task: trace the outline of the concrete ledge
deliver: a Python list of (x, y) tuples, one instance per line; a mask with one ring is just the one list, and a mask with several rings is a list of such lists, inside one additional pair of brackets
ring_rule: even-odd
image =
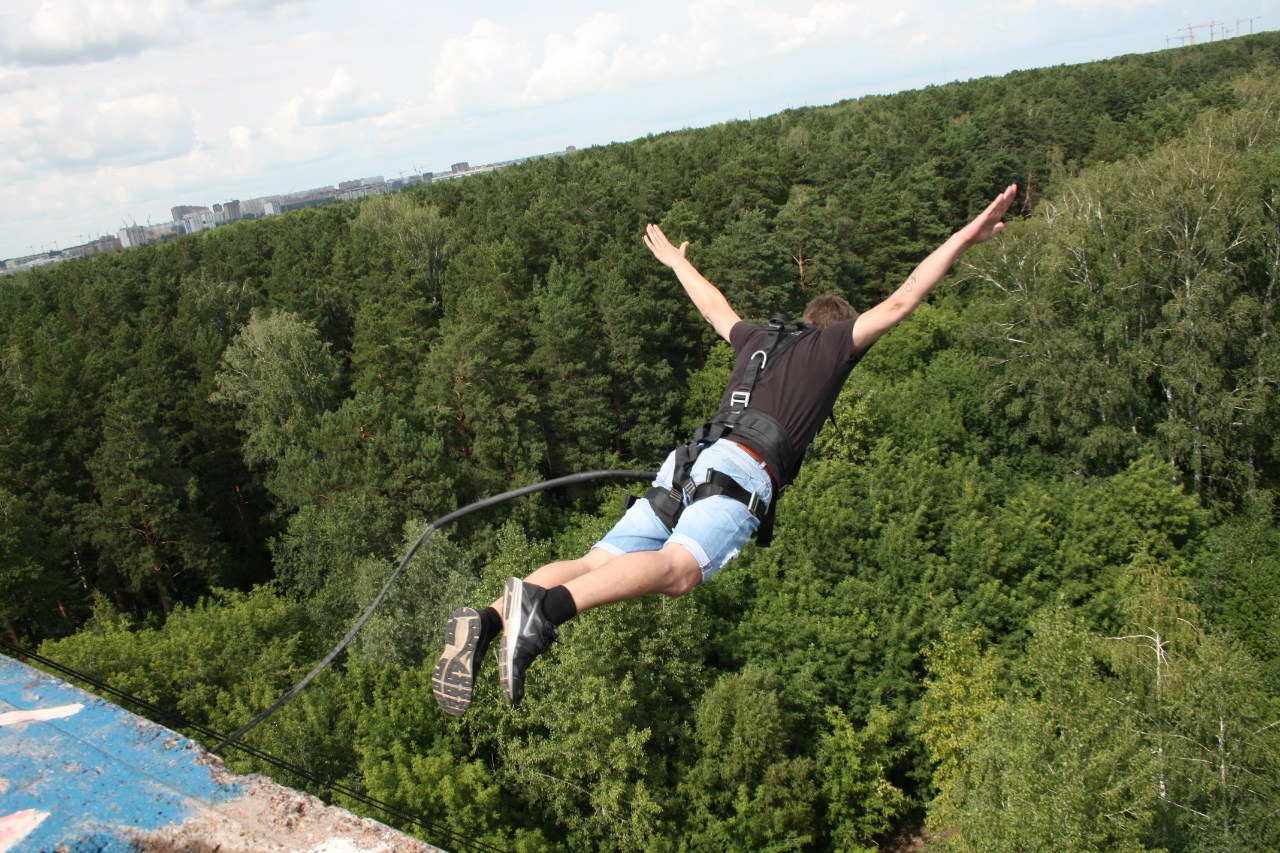
[(314, 853), (428, 853), (439, 850), (371, 819), (365, 819), (259, 776), (236, 776), (194, 741), (6, 656), (0, 655), (0, 853), (47, 851), (153, 851), (201, 853), (282, 853), (299, 850)]

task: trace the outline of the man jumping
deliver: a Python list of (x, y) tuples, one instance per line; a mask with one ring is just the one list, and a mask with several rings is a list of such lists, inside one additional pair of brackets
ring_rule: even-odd
[(461, 716), (469, 707), (480, 662), (494, 637), (505, 634), (497, 653), (500, 682), (506, 699), (514, 705), (523, 698), (526, 669), (558, 636), (560, 625), (585, 610), (658, 593), (678, 597), (709, 580), (737, 555), (754, 534), (768, 535), (776, 496), (791, 482), (809, 445), (828, 416), (850, 372), (872, 344), (909, 315), (923, 301), (966, 250), (997, 235), (1018, 188), (1010, 184), (985, 210), (931, 253), (886, 300), (860, 314), (834, 293), (814, 298), (805, 309), (802, 324), (780, 318), (768, 326), (743, 322), (719, 289), (705, 279), (686, 257), (687, 241), (676, 248), (657, 225), (649, 224), (643, 240), (658, 261), (672, 269), (692, 302), (720, 336), (734, 346), (735, 364), (717, 416), (667, 457), (644, 500), (633, 503), (610, 532), (581, 558), (545, 564), (523, 579), (508, 578), (501, 598), (482, 610), (465, 607), (454, 612), (446, 623), (444, 652), (433, 672), (433, 692), (445, 713)]

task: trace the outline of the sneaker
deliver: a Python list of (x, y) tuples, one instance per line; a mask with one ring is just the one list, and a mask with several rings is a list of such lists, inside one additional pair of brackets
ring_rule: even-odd
[(559, 635), (557, 627), (547, 619), (541, 606), (547, 590), (536, 585), (527, 583), (517, 578), (509, 578), (504, 589), (503, 602), (504, 642), (498, 651), (499, 678), (505, 696), (512, 705), (519, 704), (524, 694), (525, 672), (539, 653), (544, 651)]
[(481, 644), (482, 622), (480, 613), (473, 608), (461, 608), (450, 615), (445, 628), (445, 649), (433, 672), (432, 681), (433, 692), (441, 708), (450, 715), (459, 716), (466, 712), (471, 702), (475, 680), (485, 649)]

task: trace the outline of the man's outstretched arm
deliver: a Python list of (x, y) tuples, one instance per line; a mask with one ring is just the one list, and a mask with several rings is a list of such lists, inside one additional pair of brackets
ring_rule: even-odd
[(647, 227), (644, 239), (645, 244), (659, 261), (673, 270), (694, 305), (722, 338), (729, 340), (731, 328), (741, 319), (718, 288), (711, 284), (685, 257), (688, 241), (683, 242), (678, 248), (672, 245), (658, 225), (650, 223)]
[(868, 347), (909, 315), (941, 280), (964, 251), (972, 246), (989, 240), (1004, 228), (1003, 218), (1012, 203), (1017, 190), (1017, 185), (1010, 185), (977, 217), (953, 235), (919, 264), (906, 280), (890, 297), (860, 315), (854, 325), (853, 344), (855, 350)]

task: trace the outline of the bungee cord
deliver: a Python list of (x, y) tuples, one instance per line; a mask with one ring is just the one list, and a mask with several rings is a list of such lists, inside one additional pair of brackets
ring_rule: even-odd
[(237, 742), (304, 689), (342, 653), (381, 604), (394, 583), (428, 537), (441, 528), (469, 514), (519, 497), (554, 488), (602, 479), (652, 480), (656, 475), (652, 472), (643, 472), (620, 470), (597, 470), (555, 478), (515, 489), (471, 503), (432, 522), (418, 538), (389, 577), (375, 598), (339, 643), (305, 676), (286, 693), (244, 725), (232, 733), (210, 750), (214, 754), (219, 754), (224, 748)]

